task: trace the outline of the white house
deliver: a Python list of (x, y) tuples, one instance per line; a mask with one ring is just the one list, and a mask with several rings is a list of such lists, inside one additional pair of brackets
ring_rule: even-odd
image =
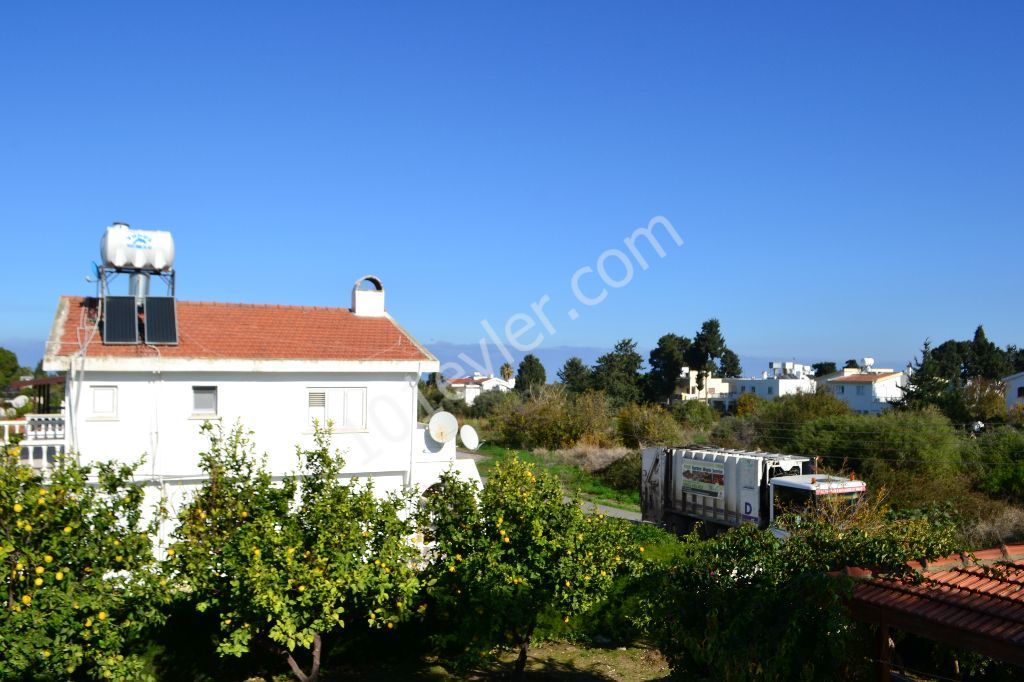
[[(208, 421), (230, 427), (237, 422), (254, 432), (252, 437), (274, 476), (290, 474), (296, 467), (296, 446), (312, 446), (313, 422), (333, 422), (332, 445), (344, 453), (346, 475), (372, 478), (379, 492), (415, 486), (424, 491), (450, 466), (471, 479), (480, 479), (471, 460), (456, 460), (454, 443), (437, 444), (417, 420), (418, 381), (422, 373), (439, 371), (439, 361), (385, 312), (385, 291), (379, 279), (365, 276), (353, 286), (350, 308), (265, 305), (179, 301), (149, 295), (147, 282), (133, 282), (131, 296), (109, 296), (101, 273), (101, 293), (95, 298), (61, 296), (42, 363), (46, 371), (66, 371), (66, 397), (61, 423), (49, 433), (84, 463), (111, 459), (122, 462), (145, 461), (136, 476), (148, 484), (147, 497), (166, 495), (173, 506), (200, 483), (199, 454), (208, 445), (199, 428)], [(23, 454), (33, 466), (47, 466), (29, 437)]]
[(889, 408), (892, 401), (901, 398), (908, 378), (906, 373), (889, 371), (862, 371), (835, 376), (827, 381), (827, 386), (835, 396), (847, 404), (853, 411), (864, 414), (881, 412)]
[(1003, 381), (1006, 387), (1006, 393), (1007, 411), (1015, 409), (1018, 405), (1024, 407), (1024, 372), (1020, 372), (1004, 378)]
[(744, 394), (752, 394), (765, 399), (774, 399), (781, 396), (802, 393), (815, 393), (816, 387), (812, 367), (794, 362), (770, 362), (768, 371), (763, 371), (760, 378), (737, 378), (729, 379), (730, 390), (728, 400), (734, 401)]
[(515, 377), (506, 380), (500, 377), (486, 376), (476, 372), (472, 376), (454, 378), (446, 381), (449, 390), (465, 401), (468, 405), (472, 405), (478, 396), (483, 392), (490, 391), (509, 392), (515, 388)]

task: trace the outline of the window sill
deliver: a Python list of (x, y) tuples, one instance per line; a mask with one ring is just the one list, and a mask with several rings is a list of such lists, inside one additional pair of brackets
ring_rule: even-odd
[(120, 421), (118, 417), (114, 416), (93, 416), (86, 418), (86, 422), (115, 422)]
[(189, 420), (196, 421), (219, 421), (221, 418), (218, 414), (193, 414), (188, 417)]

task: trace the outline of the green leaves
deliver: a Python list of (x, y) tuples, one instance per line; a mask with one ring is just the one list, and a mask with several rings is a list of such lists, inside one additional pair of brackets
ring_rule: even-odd
[(585, 610), (606, 595), (616, 576), (637, 570), (641, 550), (630, 542), (624, 529), (599, 516), (585, 515), (575, 499), (565, 500), (558, 480), (513, 457), (498, 465), (482, 491), (450, 474), (443, 475), (435, 493), (426, 499), (421, 517), (431, 547), (424, 573), (428, 578), (436, 645), (455, 664), (473, 665), (496, 646), (526, 646), (542, 612), (553, 609), (567, 619)]
[(3, 571), (4, 601), (0, 621), (0, 678), (88, 676), (97, 679), (147, 679), (139, 653), (144, 648), (143, 629), (162, 620), (160, 609), (166, 597), (155, 568), (150, 539), (157, 522), (142, 523), (142, 489), (131, 481), (133, 466), (109, 464), (81, 468), (71, 457), (57, 462), (48, 479), (17, 463), (17, 459), (6, 455), (0, 466), (0, 565)]
[(204, 605), (218, 614), (221, 626), (217, 650), (223, 655), (243, 655), (255, 641), (266, 640), (281, 648), (294, 664), (293, 651), (313, 647), (321, 635), (341, 631), (349, 614), (363, 614), (369, 627), (389, 629), (409, 618), (408, 604), (420, 588), (413, 563), (420, 555), (408, 540), (416, 530), (406, 511), (413, 506), (409, 495), (376, 495), (371, 482), (343, 478), (344, 459), (329, 447), (329, 426), (315, 430), (313, 449), (297, 451), (301, 478), (287, 477), (276, 482), (267, 471), (263, 459), (255, 457), (249, 436), (238, 426), (226, 434), (217, 427), (208, 429), (212, 443), (201, 464), (210, 477), (180, 515), (171, 563), (178, 580)]

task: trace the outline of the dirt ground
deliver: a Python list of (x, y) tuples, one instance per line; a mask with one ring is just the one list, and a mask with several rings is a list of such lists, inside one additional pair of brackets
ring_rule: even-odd
[[(589, 648), (563, 642), (549, 642), (533, 645), (529, 651), (526, 679), (531, 681), (564, 680), (575, 682), (644, 682), (667, 679), (670, 672), (664, 660), (657, 651), (641, 647), (605, 648)], [(356, 679), (372, 682), (396, 680), (484, 682), (509, 679), (516, 656), (509, 652), (492, 666), (463, 677), (453, 675), (439, 665), (429, 662), (395, 661), (393, 667), (376, 665), (372, 667), (355, 666), (322, 670), (322, 679), (326, 681)], [(276, 682), (284, 682), (295, 679), (287, 675), (279, 675), (272, 678)], [(251, 678), (246, 682), (265, 682), (268, 678)]]

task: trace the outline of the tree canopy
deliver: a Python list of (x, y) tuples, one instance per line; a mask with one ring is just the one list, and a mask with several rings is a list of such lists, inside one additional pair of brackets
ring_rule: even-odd
[(518, 372), (516, 378), (515, 390), (521, 393), (527, 394), (535, 392), (541, 388), (546, 384), (546, 372), (540, 360), (534, 354), (527, 354), (519, 364)]
[(640, 381), (641, 377), (640, 372), (643, 362), (642, 356), (636, 351), (636, 343), (631, 339), (622, 339), (617, 343), (612, 351), (598, 358), (593, 375), (594, 388), (605, 393), (614, 406), (619, 407), (631, 403), (639, 402), (641, 396)]
[(578, 357), (574, 356), (568, 359), (563, 366), (557, 373), (559, 380), (565, 387), (567, 391), (573, 394), (581, 394), (590, 388), (592, 383), (592, 373), (590, 368)]

